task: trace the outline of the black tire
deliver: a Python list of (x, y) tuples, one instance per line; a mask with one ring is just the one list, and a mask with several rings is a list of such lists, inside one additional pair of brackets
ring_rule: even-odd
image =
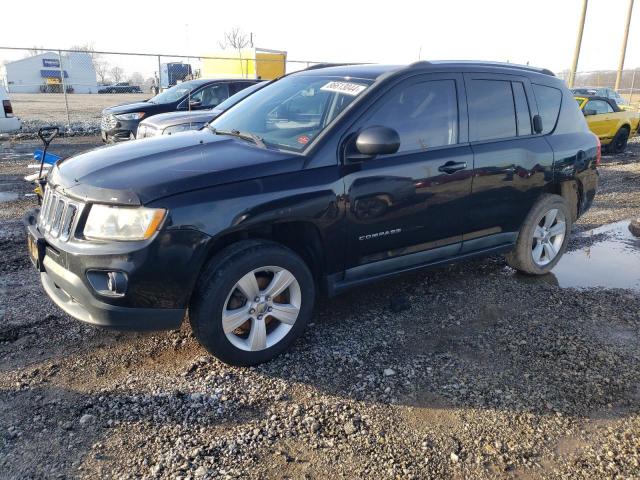
[(629, 129), (625, 127), (621, 127), (617, 132), (610, 144), (610, 151), (615, 154), (623, 153), (626, 150), (629, 137)]
[[(249, 366), (259, 364), (272, 359), (284, 351), (302, 334), (313, 312), (315, 296), (315, 286), (313, 276), (304, 261), (292, 250), (274, 242), (262, 240), (248, 240), (239, 242), (226, 248), (212, 258), (205, 267), (197, 284), (189, 309), (189, 319), (193, 332), (199, 343), (213, 355), (225, 363), (236, 366)], [(228, 339), (222, 327), (222, 315), (228, 299), (238, 281), (249, 272), (267, 266), (274, 266), (288, 270), (295, 278), (300, 288), (300, 309), (297, 318), (286, 335), (274, 345), (258, 351), (250, 351), (239, 348)]]
[[(545, 194), (535, 203), (526, 218), (519, 232), (515, 249), (506, 256), (507, 264), (520, 272), (532, 275), (543, 275), (548, 273), (558, 262), (566, 249), (572, 224), (572, 217), (568, 206), (565, 200), (562, 196), (551, 194)], [(565, 227), (564, 237), (562, 243), (555, 256), (552, 260), (544, 265), (540, 265), (534, 261), (533, 251), (535, 243), (534, 233), (545, 213), (557, 208), (561, 213), (560, 218), (564, 217)]]

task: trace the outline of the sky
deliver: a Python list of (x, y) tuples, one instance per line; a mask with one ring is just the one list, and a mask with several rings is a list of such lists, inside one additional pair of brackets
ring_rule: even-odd
[[(253, 33), (255, 46), (288, 51), (288, 59), (298, 60), (341, 62), (407, 63), (418, 60), (458, 59), (508, 61), (548, 68), (556, 72), (570, 68), (574, 49), (582, 0), (423, 0), (386, 2), (351, 0), (324, 0), (319, 2), (243, 0), (235, 10), (232, 2), (191, 0), (186, 2), (117, 2), (119, 8), (102, 8), (106, 3), (66, 0), (63, 8), (53, 8), (43, 1), (23, 0), (19, 2), (4, 2), (0, 8), (4, 20), (0, 29), (0, 46), (62, 48), (89, 43), (97, 50), (128, 52), (203, 55), (215, 53), (225, 31), (235, 27)], [(590, 0), (578, 70), (583, 71), (617, 68), (629, 0)], [(632, 19), (625, 68), (640, 67), (640, 7), (636, 5)], [(0, 61), (24, 57), (24, 52), (9, 53), (0, 49)], [(136, 57), (128, 60), (125, 69), (136, 69)]]

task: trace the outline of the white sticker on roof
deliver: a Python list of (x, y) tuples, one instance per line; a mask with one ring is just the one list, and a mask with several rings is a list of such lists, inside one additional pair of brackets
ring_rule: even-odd
[(331, 81), (326, 84), (319, 89), (323, 91), (327, 91), (349, 95), (356, 96), (363, 91), (367, 86), (351, 82)]

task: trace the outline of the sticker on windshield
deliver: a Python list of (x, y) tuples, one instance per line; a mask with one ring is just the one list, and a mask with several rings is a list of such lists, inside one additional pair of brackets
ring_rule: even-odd
[(367, 86), (350, 82), (335, 81), (331, 81), (326, 84), (319, 89), (323, 91), (327, 91), (344, 94), (352, 96), (356, 96), (363, 91)]

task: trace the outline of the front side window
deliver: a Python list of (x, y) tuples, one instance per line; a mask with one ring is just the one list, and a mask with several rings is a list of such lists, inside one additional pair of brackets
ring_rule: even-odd
[(458, 142), (458, 114), (456, 84), (454, 80), (433, 80), (414, 84), (396, 90), (384, 101), (382, 105), (366, 122), (365, 126), (381, 125), (395, 129), (400, 137), (400, 145), (399, 152), (420, 150), (454, 144)]
[(609, 103), (602, 100), (590, 100), (586, 105), (584, 111), (591, 111), (597, 114), (601, 114), (612, 113), (613, 110)]
[(471, 141), (483, 141), (508, 138), (517, 136), (516, 119), (511, 82), (499, 80), (471, 80), (468, 97), (468, 102), (470, 122)]
[(190, 104), (196, 104), (200, 107), (207, 108), (211, 108), (217, 106), (229, 97), (229, 88), (227, 84), (217, 84), (206, 86), (188, 98)]
[(535, 95), (539, 113), (541, 117), (543, 129), (541, 133), (545, 134), (550, 132), (554, 129), (557, 122), (560, 110), (562, 95), (561, 91), (557, 88), (534, 84), (532, 86)]
[(185, 83), (180, 83), (166, 90), (151, 98), (149, 102), (157, 104), (166, 104), (175, 102), (194, 90), (198, 85), (193, 83), (187, 82), (183, 82)]
[(212, 122), (210, 126), (214, 131), (225, 132), (235, 132), (257, 136), (267, 147), (271, 147), (301, 152), (346, 108), (370, 86), (372, 80), (306, 75), (293, 75), (277, 81), (261, 89)]

